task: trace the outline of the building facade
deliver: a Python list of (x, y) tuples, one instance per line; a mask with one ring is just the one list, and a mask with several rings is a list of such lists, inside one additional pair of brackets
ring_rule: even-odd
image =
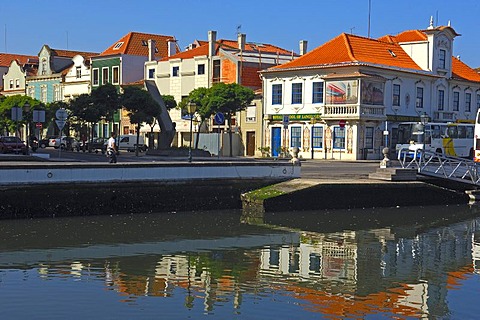
[(396, 36), (386, 36), (374, 39), (347, 34), (342, 34), (291, 62), (262, 71), (264, 98), (264, 147), (269, 148), (275, 157), (290, 152), (293, 147), (298, 147), (302, 158), (351, 160), (370, 159), (381, 159), (384, 146), (395, 147), (396, 128), (401, 121), (420, 121), (420, 116), (426, 114), (433, 121), (439, 122), (456, 121), (472, 121), (480, 104), (480, 75), (458, 58), (452, 56), (454, 40), (458, 35), (451, 26), (434, 27), (432, 20), (428, 29), (406, 31)]
[[(209, 88), (214, 84), (219, 82), (228, 83), (237, 83), (255, 90), (260, 89), (262, 85), (258, 72), (263, 69), (290, 61), (297, 55), (292, 52), (270, 44), (258, 43), (250, 43), (246, 41), (246, 35), (239, 33), (236, 40), (217, 39), (217, 31), (208, 31), (208, 41), (196, 41), (188, 46), (187, 50), (159, 61), (148, 61), (145, 65), (145, 79), (154, 80), (159, 90), (162, 94), (172, 95), (178, 103), (187, 97), (192, 90), (202, 87)], [(189, 138), (189, 122), (182, 110), (170, 110), (171, 119), (176, 123), (177, 136), (175, 140), (177, 145), (183, 145)], [(225, 125), (218, 126), (211, 120), (206, 131), (219, 130), (224, 131)], [(241, 151), (243, 155), (247, 155), (247, 150), (256, 150), (259, 145), (250, 137), (251, 144), (255, 142), (256, 146), (247, 146)], [(254, 136), (261, 136), (261, 122), (255, 122), (255, 129), (248, 129), (254, 131)], [(233, 129), (237, 132), (242, 132), (238, 122), (234, 118), (235, 124)], [(246, 139), (242, 143), (246, 145)], [(254, 110), (250, 108), (250, 113)], [(256, 106), (255, 102), (252, 107)]]
[(38, 57), (34, 56), (7, 54), (2, 53), (0, 56), (0, 74), (2, 75), (0, 87), (3, 87), (0, 94), (7, 96), (20, 94), (21, 95), (25, 95), (26, 81), (26, 77), (36, 75), (38, 67)]

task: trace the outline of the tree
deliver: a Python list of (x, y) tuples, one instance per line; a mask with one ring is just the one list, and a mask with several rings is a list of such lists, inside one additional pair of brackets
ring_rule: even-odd
[(243, 110), (251, 103), (254, 98), (254, 91), (248, 88), (242, 86), (236, 83), (227, 84), (223, 83), (217, 83), (211, 87), (208, 91), (207, 105), (210, 110), (223, 113), (228, 122), (228, 126), (230, 146), (230, 158), (232, 155), (232, 131), (231, 122), (232, 116), (234, 116), (236, 112)]
[[(181, 102), (181, 108), (186, 110), (186, 105), (188, 102), (192, 102), (196, 104), (196, 112), (200, 119), (200, 123), (199, 127), (201, 128), (205, 121), (211, 117), (215, 112), (211, 107), (208, 102), (209, 102), (209, 91), (206, 87), (201, 87), (195, 89), (190, 92), (188, 97)], [(198, 149), (199, 140), (200, 134), (200, 130), (197, 130), (197, 138), (195, 142), (195, 149)]]
[(126, 86), (121, 97), (121, 103), (128, 112), (128, 114), (131, 123), (136, 124), (137, 142), (137, 148), (135, 148), (136, 156), (138, 156), (138, 150), (140, 130), (142, 123), (154, 123), (155, 119), (161, 113), (161, 107), (152, 97), (148, 92), (137, 86)]
[(172, 109), (177, 107), (177, 103), (174, 98), (173, 96), (169, 95), (162, 95), (162, 98), (164, 102), (167, 109), (168, 110)]
[[(14, 106), (23, 108), (27, 101), (30, 106), (30, 110), (37, 109), (45, 109), (45, 105), (39, 101), (23, 95), (12, 95), (14, 96), (2, 97), (0, 100), (0, 127), (3, 132), (2, 134), (6, 133), (15, 132), (18, 123), (12, 120), (11, 114), (11, 110)], [(29, 115), (23, 115), (24, 120), (20, 122), (22, 125), (26, 123), (25, 119), (26, 120)]]
[(118, 92), (116, 87), (109, 83), (103, 85), (92, 91), (91, 96), (93, 104), (100, 114), (106, 121), (113, 122), (114, 115), (121, 107), (119, 96)]

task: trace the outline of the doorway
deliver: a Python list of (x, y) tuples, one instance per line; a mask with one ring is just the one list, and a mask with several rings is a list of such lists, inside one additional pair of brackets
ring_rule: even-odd
[(246, 155), (249, 156), (254, 156), (255, 154), (255, 132), (253, 131), (247, 131), (247, 138)]
[(273, 127), (272, 130), (272, 156), (274, 157), (278, 157), (281, 150), (281, 127)]

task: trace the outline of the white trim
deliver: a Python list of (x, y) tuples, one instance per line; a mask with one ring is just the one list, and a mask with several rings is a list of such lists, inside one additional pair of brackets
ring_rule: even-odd
[[(102, 67), (102, 85), (106, 85), (105, 84), (109, 83), (109, 76), (110, 78), (109, 68), (107, 67)], [(104, 70), (107, 70), (107, 79), (105, 79), (104, 74)]]

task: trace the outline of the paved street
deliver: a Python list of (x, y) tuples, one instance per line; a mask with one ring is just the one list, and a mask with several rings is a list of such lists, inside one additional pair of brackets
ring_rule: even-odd
[[(366, 161), (354, 161), (322, 160), (313, 160), (307, 159), (300, 162), (302, 166), (301, 172), (302, 178), (315, 179), (339, 179), (352, 178), (359, 179), (368, 178), (368, 174), (375, 171), (379, 166), (380, 160)], [(100, 152), (96, 153), (69, 151), (61, 151), (57, 149), (49, 148), (38, 149), (36, 153), (49, 154), (51, 160), (94, 162), (108, 162), (107, 157)], [(132, 152), (122, 151), (118, 159), (119, 163), (124, 162), (140, 162), (163, 161), (187, 161), (187, 157), (174, 157), (152, 156), (141, 153), (137, 156)], [(205, 160), (222, 161), (231, 161), (236, 160), (255, 161), (251, 158), (235, 157), (236, 158), (222, 157), (221, 158), (213, 157), (211, 158), (194, 158), (193, 161)]]

